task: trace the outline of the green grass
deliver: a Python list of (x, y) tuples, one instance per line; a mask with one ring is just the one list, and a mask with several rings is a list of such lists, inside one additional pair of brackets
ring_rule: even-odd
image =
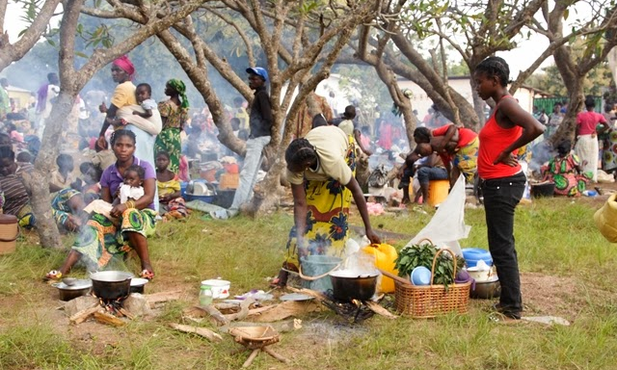
[[(564, 199), (536, 200), (533, 205), (517, 207), (515, 230), (521, 272), (551, 277), (568, 285), (560, 296), (548, 289), (542, 292), (548, 301), (563, 302), (552, 308), (573, 322), (569, 327), (534, 324), (501, 325), (489, 320), (490, 301), (472, 301), (469, 314), (426, 320), (372, 318), (360, 325), (350, 326), (328, 311), (302, 317), (304, 329), (283, 335), (275, 350), (293, 360), (289, 366), (260, 354), (252, 365), (254, 369), (507, 369), (617, 369), (614, 355), (617, 351), (617, 249), (603, 239), (594, 226), (592, 218), (594, 207)], [(222, 343), (210, 343), (198, 337), (174, 331), (167, 324), (182, 323), (182, 309), (197, 303), (199, 281), (220, 276), (231, 281), (233, 294), (255, 288), (268, 290), (266, 277), (275, 275), (281, 263), (292, 218), (289, 214), (278, 213), (255, 220), (242, 217), (227, 221), (203, 221), (197, 212), (186, 222), (159, 224), (157, 237), (151, 240), (150, 249), (157, 276), (146, 288), (148, 293), (181, 289), (183, 299), (167, 304), (157, 318), (134, 321), (119, 329), (92, 323), (71, 327), (61, 311), (53, 289), (39, 280), (45, 273), (61, 263), (66, 252), (45, 250), (36, 245), (36, 237), (29, 236), (19, 244), (15, 254), (0, 257), (0, 369), (238, 369), (249, 353), (232, 353), (239, 346), (227, 335)], [(430, 219), (430, 215), (412, 213), (372, 217), (374, 227), (403, 234), (415, 235)], [(469, 238), (461, 241), (463, 247), (487, 247), (483, 210), (466, 210), (466, 222), (473, 226)], [(534, 313), (551, 314), (542, 303), (529, 302)], [(138, 264), (130, 259), (123, 268), (138, 272)], [(320, 324), (330, 329), (327, 335), (315, 330)], [(355, 210), (351, 223), (362, 225)], [(77, 267), (73, 276), (85, 276), (85, 271)], [(393, 243), (400, 248), (407, 242), (403, 240)]]

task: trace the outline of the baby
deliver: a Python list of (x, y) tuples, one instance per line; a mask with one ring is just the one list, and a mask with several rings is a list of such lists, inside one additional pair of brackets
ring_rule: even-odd
[(162, 129), (162, 120), (156, 103), (151, 97), (151, 86), (146, 83), (140, 83), (135, 90), (135, 97), (139, 105), (129, 105), (118, 109), (116, 115), (121, 125), (126, 125), (130, 124), (152, 135), (158, 135)]
[(144, 169), (137, 165), (133, 165), (126, 169), (123, 177), (124, 181), (118, 190), (117, 196), (113, 203), (109, 203), (103, 200), (94, 200), (83, 210), (88, 213), (99, 213), (115, 223), (118, 221), (117, 218), (111, 216), (111, 212), (114, 207), (119, 204), (125, 204), (127, 208), (135, 208), (134, 202), (138, 200), (144, 195), (143, 180), (145, 173)]
[(143, 183), (143, 179), (145, 175), (144, 169), (140, 166), (136, 165), (133, 165), (128, 168), (125, 171), (123, 179), (124, 179), (123, 185), (120, 186), (119, 191), (119, 195), (114, 203), (127, 203), (128, 200), (135, 201), (141, 198), (144, 194)]
[(137, 101), (143, 109), (144, 111), (143, 113), (138, 111), (133, 111), (133, 115), (137, 115), (143, 118), (148, 118), (152, 117), (153, 113), (152, 111), (157, 109), (157, 104), (154, 99), (151, 98), (151, 86), (146, 83), (142, 83), (137, 86), (135, 92)]

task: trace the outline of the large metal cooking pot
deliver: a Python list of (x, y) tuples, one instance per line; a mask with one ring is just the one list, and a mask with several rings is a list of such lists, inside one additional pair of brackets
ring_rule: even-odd
[(106, 300), (114, 300), (119, 298), (128, 296), (130, 292), (130, 284), (133, 277), (131, 273), (120, 271), (102, 271), (90, 275), (90, 279), (92, 280), (92, 289), (95, 295), (100, 298)]
[(333, 288), (333, 295), (335, 300), (341, 302), (350, 302), (354, 299), (365, 301), (370, 299), (375, 294), (378, 272), (362, 273), (351, 270), (339, 270), (329, 273)]
[(63, 301), (67, 301), (71, 300), (80, 296), (86, 295), (90, 290), (92, 286), (91, 281), (86, 279), (80, 279), (72, 283), (72, 285), (68, 285), (63, 282), (58, 282), (51, 285), (56, 287), (58, 291), (59, 295), (59, 299)]

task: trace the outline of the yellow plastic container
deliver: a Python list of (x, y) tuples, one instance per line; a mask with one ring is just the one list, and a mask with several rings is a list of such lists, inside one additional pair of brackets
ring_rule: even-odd
[(432, 207), (433, 207), (441, 203), (447, 198), (450, 185), (448, 180), (430, 180), (429, 183), (428, 195), (428, 199), (427, 203)]
[[(398, 275), (394, 262), (398, 255), (396, 249), (390, 245), (382, 243), (383, 244), (375, 244), (369, 245), (363, 248), (362, 251), (375, 257), (375, 263), (376, 267), (393, 274)], [(381, 282), (377, 289), (379, 292), (388, 293), (392, 293), (395, 289), (394, 280), (388, 277), (382, 276)]]

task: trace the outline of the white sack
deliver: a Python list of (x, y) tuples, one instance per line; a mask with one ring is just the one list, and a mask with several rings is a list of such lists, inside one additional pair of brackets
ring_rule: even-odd
[(440, 248), (444, 246), (452, 250), (457, 256), (462, 254), (460, 245), (458, 240), (467, 238), (471, 228), (472, 227), (464, 224), (464, 207), (466, 198), (464, 177), (461, 175), (450, 192), (448, 196), (441, 204), (429, 223), (406, 245), (418, 244), (422, 239), (427, 238)]

